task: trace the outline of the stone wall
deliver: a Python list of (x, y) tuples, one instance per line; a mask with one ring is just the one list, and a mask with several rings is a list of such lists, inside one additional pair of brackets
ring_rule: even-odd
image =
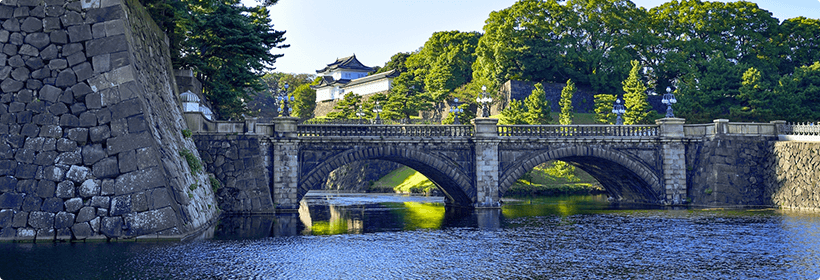
[(785, 208), (810, 209), (816, 210), (820, 208), (820, 160), (820, 143), (814, 142), (783, 141), (774, 143), (773, 152), (773, 159), (765, 163), (771, 175), (767, 183), (766, 196), (771, 198), (773, 204)]
[(0, 240), (71, 240), (145, 237), (180, 238), (193, 234), (213, 220), (218, 212), (207, 176), (203, 173), (193, 174), (180, 152), (186, 150), (197, 153), (194, 143), (180, 135), (185, 126), (180, 109), (168, 51), (168, 41), (137, 1), (103, 0), (78, 1), (68, 0), (4, 0), (0, 6), (0, 91)]
[(207, 171), (212, 174), (223, 184), (216, 193), (220, 209), (229, 212), (254, 213), (271, 213), (275, 211), (270, 190), (270, 143), (266, 141), (260, 141), (260, 137), (249, 135), (200, 134), (193, 136)]
[(757, 206), (772, 205), (771, 196), (767, 194), (767, 184), (771, 179), (771, 166), (773, 162), (772, 148), (777, 140), (775, 136), (736, 136), (720, 134), (710, 138), (706, 138), (699, 141), (691, 141), (686, 143), (686, 160), (688, 195), (691, 205), (708, 206)]

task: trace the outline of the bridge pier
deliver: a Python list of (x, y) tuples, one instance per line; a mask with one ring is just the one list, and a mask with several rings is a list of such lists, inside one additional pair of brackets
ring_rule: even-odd
[(272, 150), (273, 179), (272, 190), (274, 203), (277, 210), (291, 210), (296, 211), (299, 207), (299, 198), (298, 194), (299, 182), (299, 161), (298, 157), (299, 143), (296, 133), (298, 118), (286, 117), (274, 118), (275, 129), (275, 133), (274, 137), (279, 138), (271, 144)]
[(683, 142), (685, 135), (683, 126), (686, 119), (678, 118), (664, 118), (656, 120), (656, 124), (660, 125), (660, 138), (662, 149), (662, 156), (663, 160), (662, 171), (663, 176), (662, 181), (665, 192), (665, 196), (662, 200), (664, 204), (668, 204), (677, 205), (686, 203), (687, 192), (686, 175), (685, 146)]
[(500, 142), (498, 138), (497, 127), (498, 119), (490, 119), (478, 118), (472, 120), (475, 130), (474, 138), (475, 144), (475, 172), (476, 200), (473, 206), (477, 208), (496, 208), (500, 207), (499, 183), (499, 157), (498, 147)]

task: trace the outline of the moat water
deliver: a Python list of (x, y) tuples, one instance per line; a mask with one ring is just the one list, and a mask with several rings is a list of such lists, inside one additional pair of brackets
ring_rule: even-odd
[(0, 243), (0, 279), (481, 279), (820, 279), (820, 214), (803, 212), (765, 209), (737, 210), (705, 209), (656, 209), (609, 204), (603, 196), (580, 196), (507, 200), (501, 210), (465, 210), (445, 208), (440, 198), (378, 194), (345, 194), (310, 192), (299, 214), (288, 215), (223, 217), (214, 229), (198, 240), (178, 242), (54, 243)]

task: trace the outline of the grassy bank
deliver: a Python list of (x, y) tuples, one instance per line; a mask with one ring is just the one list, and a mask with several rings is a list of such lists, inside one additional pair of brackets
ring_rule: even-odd
[(392, 193), (418, 193), (429, 194), (435, 191), (435, 185), (423, 175), (408, 167), (404, 166), (386, 175), (377, 181), (371, 184), (367, 191), (369, 192)]

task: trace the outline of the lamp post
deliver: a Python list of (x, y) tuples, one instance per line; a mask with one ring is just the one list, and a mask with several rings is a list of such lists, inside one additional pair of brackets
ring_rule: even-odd
[[(294, 99), (292, 96), (288, 97), (288, 90), (289, 86), (287, 82), (284, 85), (284, 90), (279, 92), (277, 99), (279, 103), (279, 104), (276, 105), (279, 110), (281, 116), (285, 117), (289, 117), (292, 110), (293, 109), (289, 107), (289, 102), (293, 101)], [(281, 107), (278, 106), (280, 104), (283, 106)]]
[(478, 97), (476, 98), (476, 102), (482, 105), (482, 117), (484, 118), (488, 118), (490, 114), (489, 105), (492, 101), (492, 99), (486, 91), (486, 85), (482, 86), (482, 94)]
[(616, 99), (616, 101), (614, 105), (613, 106), (613, 110), (611, 111), (617, 115), (616, 121), (616, 125), (623, 125), (623, 120), (621, 116), (625, 113), (625, 106), (621, 104), (621, 103), (620, 99)]
[(663, 95), (662, 103), (667, 105), (667, 111), (665, 117), (668, 118), (674, 118), (673, 110), (671, 106), (677, 102), (675, 97), (670, 87), (667, 87), (666, 90), (667, 93)]
[(381, 124), (380, 114), (382, 111), (382, 107), (379, 103), (379, 101), (376, 101), (375, 106), (373, 110), (376, 114), (376, 117), (374, 122), (377, 124)]
[(450, 112), (454, 114), (454, 119), (453, 124), (455, 125), (459, 125), (461, 124), (459, 118), (458, 119), (459, 113), (463, 112), (463, 109), (459, 108), (459, 102), (458, 98), (454, 98), (454, 101), (450, 109)]
[(359, 124), (363, 123), (362, 122), (362, 117), (366, 114), (363, 111), (361, 104), (355, 113), (357, 117), (358, 115), (359, 120)]

